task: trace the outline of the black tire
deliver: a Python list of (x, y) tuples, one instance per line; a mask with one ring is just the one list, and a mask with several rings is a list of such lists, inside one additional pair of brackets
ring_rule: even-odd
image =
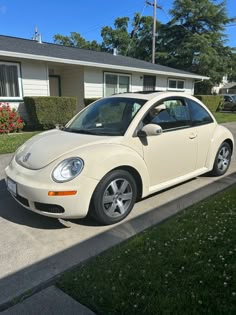
[(217, 152), (215, 159), (213, 168), (211, 174), (214, 176), (220, 176), (225, 174), (229, 167), (231, 160), (232, 151), (230, 146), (227, 142), (223, 142)]
[(122, 170), (114, 170), (107, 174), (103, 178), (99, 183), (94, 192), (91, 203), (90, 212), (91, 216), (97, 221), (103, 225), (107, 225), (116, 223), (122, 220), (129, 214), (133, 207), (135, 203), (137, 196), (137, 187), (135, 181), (133, 177), (129, 172)]

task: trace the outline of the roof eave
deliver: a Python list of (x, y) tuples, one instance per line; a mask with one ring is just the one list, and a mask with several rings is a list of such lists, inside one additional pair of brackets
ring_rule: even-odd
[(19, 58), (26, 59), (34, 60), (51, 62), (67, 64), (85, 66), (110, 69), (117, 70), (129, 71), (143, 73), (157, 74), (164, 75), (173, 76), (181, 78), (187, 78), (205, 80), (209, 80), (209, 77), (193, 74), (173, 72), (168, 72), (157, 70), (153, 70), (142, 68), (138, 68), (123, 66), (114, 65), (102, 63), (89, 62), (85, 61), (71, 59), (67, 59), (47, 56), (30, 54), (16, 52), (6, 51), (0, 50), (0, 56)]

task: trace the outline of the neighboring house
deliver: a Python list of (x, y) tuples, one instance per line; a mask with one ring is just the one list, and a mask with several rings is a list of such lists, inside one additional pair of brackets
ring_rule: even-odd
[(219, 93), (222, 94), (236, 94), (236, 82), (229, 82), (227, 83), (221, 87)]
[(190, 94), (194, 94), (194, 82), (208, 79), (208, 77), (203, 76), (127, 57), (107, 53), (62, 46), (54, 44), (19, 38), (4, 36), (0, 36), (0, 102), (9, 102), (11, 106), (18, 108), (19, 104), (22, 104), (24, 96), (76, 96), (78, 100), (78, 110), (84, 106), (84, 99), (98, 98), (116, 93), (152, 90), (184, 91)]
[(211, 93), (214, 94), (219, 94), (224, 85), (228, 83), (228, 78), (226, 74), (224, 77), (223, 75), (222, 81), (218, 84), (212, 87)]

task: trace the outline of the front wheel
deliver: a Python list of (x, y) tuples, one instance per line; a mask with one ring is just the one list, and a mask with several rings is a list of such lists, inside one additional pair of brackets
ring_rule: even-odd
[(220, 147), (216, 155), (214, 164), (212, 172), (213, 177), (214, 176), (220, 176), (224, 174), (225, 174), (229, 167), (231, 161), (231, 157), (232, 151), (230, 146), (227, 142), (223, 142)]
[(137, 196), (137, 187), (134, 179), (132, 175), (126, 171), (122, 170), (114, 170), (107, 174), (100, 182), (95, 190), (92, 198), (91, 207), (90, 211), (93, 217), (98, 221), (103, 224), (107, 225), (116, 223), (122, 220), (129, 214), (133, 207), (135, 203)]

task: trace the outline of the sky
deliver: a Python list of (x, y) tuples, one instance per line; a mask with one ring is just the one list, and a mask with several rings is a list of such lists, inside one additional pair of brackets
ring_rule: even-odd
[[(68, 35), (72, 32), (79, 32), (86, 40), (96, 40), (101, 43), (100, 31), (103, 26), (112, 26), (116, 17), (128, 16), (132, 19), (135, 12), (145, 15), (153, 15), (152, 7), (145, 5), (145, 0), (69, 0), (65, 1), (61, 0), (0, 0), (0, 34), (4, 35), (31, 39), (36, 25), (39, 33), (42, 35), (42, 40), (46, 42), (53, 42), (53, 36), (58, 33), (64, 35)], [(163, 8), (157, 10), (157, 18), (160, 22), (164, 23), (170, 20), (170, 16), (168, 12), (172, 5), (173, 0), (157, 0), (157, 4)], [(236, 22), (235, 26), (227, 27), (226, 32), (228, 36), (228, 41), (226, 44), (232, 47), (236, 47)], [(229, 17), (236, 17), (236, 0), (227, 0), (227, 9)], [(153, 2), (153, 0), (148, 1)]]

